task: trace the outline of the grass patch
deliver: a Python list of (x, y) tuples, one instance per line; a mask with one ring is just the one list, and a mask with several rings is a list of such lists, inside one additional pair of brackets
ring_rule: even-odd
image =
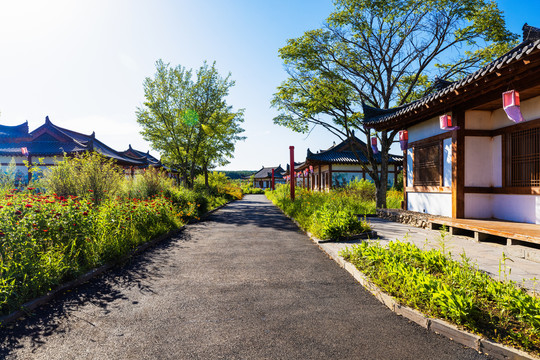
[[(498, 281), (478, 269), (463, 255), (461, 261), (454, 261), (444, 249), (438, 250), (423, 251), (411, 243), (396, 241), (384, 247), (377, 242), (365, 243), (342, 251), (340, 255), (353, 264), (383, 290), (396, 298), (399, 302), (433, 317), (443, 318), (468, 330), (507, 345), (513, 346), (538, 355), (540, 354), (540, 299), (530, 295), (511, 281)], [(501, 263), (501, 275), (504, 280), (504, 258)]]
[(295, 219), (303, 229), (312, 233), (317, 237), (324, 240), (332, 239), (336, 240), (371, 230), (369, 225), (365, 220), (359, 219), (359, 215), (375, 213), (375, 186), (368, 181), (361, 180), (352, 183), (347, 187), (326, 192), (311, 191), (303, 188), (297, 188), (295, 202), (291, 201), (289, 184), (276, 186), (276, 191), (267, 191), (266, 195), (275, 205), (279, 207), (289, 216)]

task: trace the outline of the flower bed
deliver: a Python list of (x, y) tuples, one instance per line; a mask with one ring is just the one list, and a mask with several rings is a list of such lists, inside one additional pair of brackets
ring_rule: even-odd
[(66, 197), (13, 190), (0, 199), (0, 314), (6, 314), (16, 309), (24, 302), (48, 291), (58, 284), (74, 278), (92, 268), (123, 255), (141, 243), (181, 225), (181, 216), (188, 217), (194, 215), (196, 206), (180, 211), (168, 200), (160, 196), (149, 200), (107, 200), (96, 206), (92, 201), (72, 196)]

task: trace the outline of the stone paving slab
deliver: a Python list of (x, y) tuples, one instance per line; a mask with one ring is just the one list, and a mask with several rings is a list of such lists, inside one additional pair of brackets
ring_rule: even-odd
[[(479, 243), (468, 237), (448, 234), (445, 238), (445, 247), (455, 259), (460, 259), (463, 252), (482, 270), (489, 274), (496, 279), (504, 280), (506, 278), (521, 284), (533, 294), (540, 292), (540, 264), (514, 255), (508, 252), (508, 246), (492, 243)], [(386, 243), (396, 240), (409, 241), (424, 249), (441, 249), (441, 235), (440, 231), (419, 228), (378, 218), (369, 218), (372, 228), (377, 234), (377, 238), (371, 239)], [(327, 243), (325, 249), (331, 253), (336, 255), (343, 249), (362, 241)], [(506, 259), (503, 263), (503, 252)]]

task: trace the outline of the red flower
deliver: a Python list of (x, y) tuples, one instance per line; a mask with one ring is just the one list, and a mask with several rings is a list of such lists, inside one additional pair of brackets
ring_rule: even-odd
[(26, 204), (25, 206), (26, 208), (30, 208), (34, 206), (31, 204)]
[(32, 187), (29, 187), (26, 189), (30, 190), (34, 190), (36, 188)]
[(84, 214), (82, 215), (87, 216), (88, 214), (88, 212), (86, 211), (82, 213)]
[(48, 232), (48, 229), (44, 229), (43, 232)]
[(22, 212), (18, 210), (14, 213), (17, 215), (23, 214), (22, 213)]
[(93, 192), (93, 190), (89, 189), (88, 192)]

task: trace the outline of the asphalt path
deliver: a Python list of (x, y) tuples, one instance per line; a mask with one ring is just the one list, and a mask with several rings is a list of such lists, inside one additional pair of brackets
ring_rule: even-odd
[(229, 205), (211, 215), (206, 221), (190, 225), (179, 235), (169, 239), (111, 271), (71, 291), (61, 295), (26, 318), (0, 330), (0, 359), (312, 359), (486, 359), (483, 355), (435, 334), (393, 313), (380, 303), (345, 271), (323, 253), (287, 218), (262, 195), (251, 195)]

